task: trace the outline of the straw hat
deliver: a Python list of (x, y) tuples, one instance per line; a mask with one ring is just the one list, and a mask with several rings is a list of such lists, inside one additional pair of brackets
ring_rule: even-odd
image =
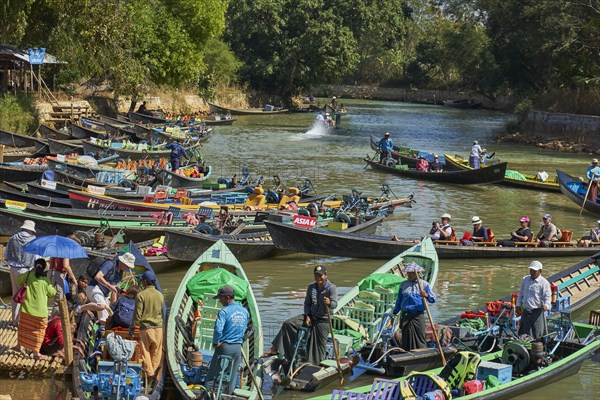
[(477, 216), (473, 216), (472, 219), (472, 223), (473, 225), (482, 224), (482, 220)]

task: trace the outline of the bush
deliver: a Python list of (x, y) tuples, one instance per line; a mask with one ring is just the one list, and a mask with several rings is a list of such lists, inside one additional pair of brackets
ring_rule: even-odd
[(508, 134), (513, 134), (518, 132), (519, 123), (518, 122), (516, 119), (510, 119), (505, 121), (505, 128)]
[(7, 94), (0, 97), (0, 129), (15, 133), (30, 134), (37, 129), (38, 120), (32, 97), (27, 95), (22, 94), (15, 96)]
[(532, 108), (533, 104), (531, 99), (526, 98), (526, 99), (521, 100), (515, 107), (514, 113), (518, 116), (518, 120), (521, 121), (525, 118), (527, 114)]

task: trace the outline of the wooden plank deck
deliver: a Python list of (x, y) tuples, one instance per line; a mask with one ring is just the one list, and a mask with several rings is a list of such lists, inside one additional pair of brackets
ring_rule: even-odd
[(65, 372), (65, 368), (63, 358), (59, 357), (52, 357), (47, 360), (36, 360), (30, 357), (24, 352), (20, 353), (10, 349), (17, 344), (17, 329), (11, 326), (11, 308), (6, 306), (0, 308), (0, 372), (7, 373), (11, 376), (15, 377), (23, 375), (29, 377), (51, 377), (62, 376)]

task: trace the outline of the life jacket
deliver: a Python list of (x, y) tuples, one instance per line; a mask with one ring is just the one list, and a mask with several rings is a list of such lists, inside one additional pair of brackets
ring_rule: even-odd
[(448, 363), (440, 373), (439, 376), (444, 379), (450, 389), (457, 389), (461, 387), (464, 382), (474, 380), (476, 375), (477, 369), (481, 361), (481, 358), (479, 354), (473, 352), (461, 351), (456, 354)]

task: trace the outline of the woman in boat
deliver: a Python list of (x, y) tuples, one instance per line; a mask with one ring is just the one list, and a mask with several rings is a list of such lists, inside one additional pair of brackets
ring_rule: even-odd
[(35, 267), (27, 273), (22, 275), (18, 279), (19, 285), (27, 284), (27, 289), (25, 298), (21, 305), (21, 309), (18, 328), (18, 345), (13, 349), (19, 351), (24, 348), (30, 351), (35, 359), (46, 359), (46, 356), (39, 353), (44, 337), (46, 328), (48, 324), (48, 310), (47, 308), (48, 300), (56, 295), (56, 290), (46, 276), (46, 261), (38, 258), (35, 262)]
[(461, 245), (473, 245), (473, 242), (487, 242), (489, 239), (488, 235), (487, 228), (482, 225), (482, 220), (477, 216), (473, 216), (472, 219), (473, 231), (469, 239), (463, 242), (461, 240)]
[(596, 243), (597, 247), (599, 242), (600, 244), (600, 220), (597, 221), (598, 226), (594, 228), (594, 227), (590, 228), (589, 232), (590, 234), (589, 236), (585, 236), (581, 238), (578, 242), (578, 247), (590, 247), (591, 243)]
[(416, 170), (419, 171), (425, 171), (425, 172), (429, 171), (429, 164), (427, 160), (426, 160), (424, 156), (419, 156), (419, 158), (416, 164)]
[[(435, 296), (427, 282), (419, 278), (419, 272), (425, 272), (423, 268), (414, 262), (409, 262), (405, 269), (408, 279), (401, 284), (393, 312), (394, 315), (402, 312), (400, 319), (400, 326), (402, 334), (401, 346), (404, 350), (408, 351), (427, 347), (426, 337), (425, 316), (425, 307), (424, 300), (430, 303), (435, 303)], [(419, 282), (421, 289), (419, 291)]]
[(530, 242), (533, 235), (529, 225), (530, 220), (528, 216), (523, 216), (519, 221), (520, 227), (516, 230), (511, 231), (511, 238), (507, 240), (499, 240), (498, 245), (505, 247), (515, 247), (515, 242)]

